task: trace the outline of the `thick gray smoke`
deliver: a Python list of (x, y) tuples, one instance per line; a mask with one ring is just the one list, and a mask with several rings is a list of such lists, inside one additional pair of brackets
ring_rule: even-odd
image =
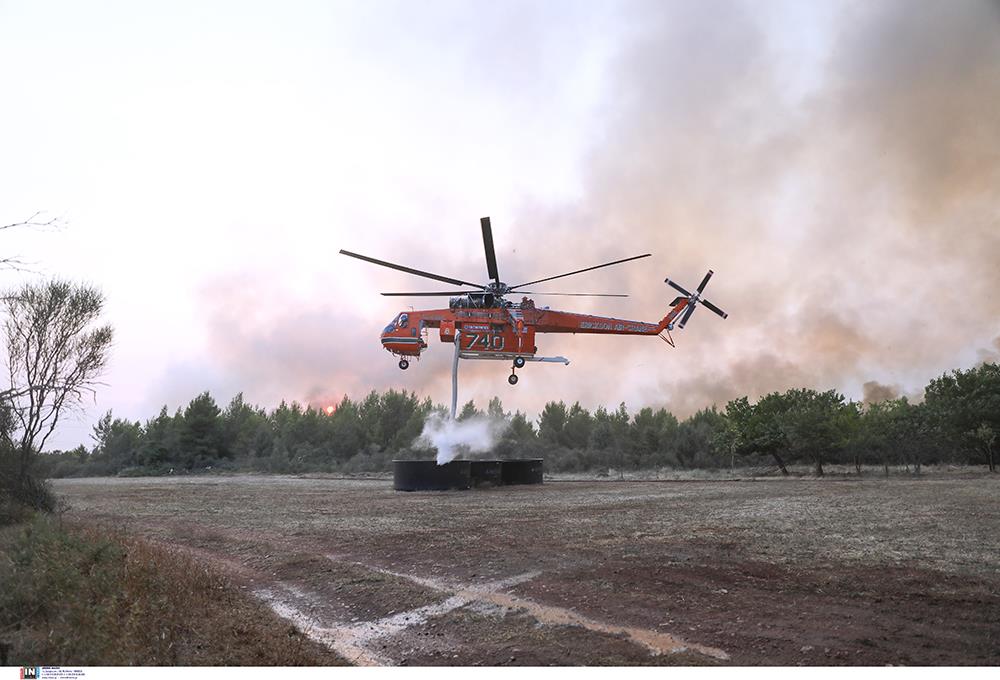
[(890, 400), (896, 399), (900, 396), (898, 386), (890, 385), (884, 385), (875, 381), (868, 381), (863, 384), (863, 395), (862, 400), (864, 404), (875, 404)]
[[(670, 406), (680, 414), (744, 394), (757, 395), (794, 386), (843, 389), (856, 398), (869, 376), (913, 390), (941, 371), (975, 361), (975, 350), (996, 334), (1000, 299), (1000, 120), (1000, 18), (997, 3), (937, 3), (879, 2), (831, 12), (835, 27), (828, 47), (813, 55), (804, 49), (797, 73), (773, 21), (788, 29), (789, 16), (767, 18), (739, 3), (655, 4), (642, 7), (642, 27), (619, 61), (606, 138), (593, 152), (586, 200), (572, 209), (539, 210), (529, 221), (563, 228), (548, 231), (548, 246), (574, 241), (573, 258), (588, 259), (573, 234), (587, 229), (592, 261), (625, 247), (658, 253), (656, 273), (634, 268), (614, 274), (626, 288), (644, 299), (643, 317), (656, 318), (671, 291), (654, 289), (664, 273), (694, 286), (707, 267), (717, 271), (707, 295), (732, 314), (725, 323), (703, 309), (679, 338), (679, 350), (666, 357), (657, 343), (637, 346), (579, 338), (566, 353), (599, 370), (582, 394)], [(806, 36), (826, 36), (822, 26), (800, 26)]]
[[(633, 296), (623, 303), (566, 298), (539, 299), (539, 303), (652, 321), (661, 318), (674, 292), (661, 284), (665, 274), (693, 287), (710, 266), (717, 272), (706, 295), (731, 314), (725, 322), (701, 308), (673, 350), (653, 338), (540, 336), (540, 353), (567, 355), (572, 366), (528, 366), (518, 387), (509, 389), (497, 365), (462, 364), (463, 400), (500, 394), (507, 407), (536, 411), (548, 399), (580, 400), (586, 407), (609, 404), (668, 406), (680, 415), (733, 398), (799, 386), (843, 390), (855, 398), (869, 397), (867, 384), (909, 393), (945, 370), (977, 362), (977, 351), (997, 336), (1000, 313), (1000, 13), (996, 2), (883, 2), (851, 5), (657, 2), (623, 5), (628, 29), (608, 72), (602, 131), (595, 135), (580, 200), (568, 205), (524, 205), (515, 224), (494, 223), (498, 254), (507, 279), (555, 273), (641, 252), (653, 252), (654, 258), (561, 282), (548, 290), (627, 292)], [(210, 331), (228, 365), (219, 369), (234, 390), (300, 399), (396, 385), (447, 402), (451, 349), (432, 338), (431, 353), (403, 375), (377, 345), (378, 324), (352, 317), (335, 303), (284, 302), (271, 315), (250, 314), (221, 298), (213, 302)], [(423, 246), (394, 251), (389, 237), (381, 256), (419, 264)], [(447, 271), (480, 271), (482, 257), (476, 252)], [(504, 46), (490, 43), (492, 65), (505, 62), (494, 54)]]

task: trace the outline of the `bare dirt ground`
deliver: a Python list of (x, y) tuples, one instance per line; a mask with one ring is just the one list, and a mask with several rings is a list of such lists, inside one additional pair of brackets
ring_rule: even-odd
[(256, 594), (308, 634), (358, 664), (462, 665), (547, 664), (1000, 665), (1000, 478), (941, 475), (910, 479), (719, 481), (584, 481), (461, 492), (392, 492), (390, 481), (258, 476), (58, 480), (55, 487), (70, 505), (69, 518), (110, 525), (192, 554), (227, 570), (236, 583)]

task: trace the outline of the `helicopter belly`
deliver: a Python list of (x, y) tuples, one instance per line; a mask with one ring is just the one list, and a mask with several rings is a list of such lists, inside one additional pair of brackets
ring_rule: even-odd
[(396, 355), (419, 356), (422, 350), (425, 346), (421, 338), (391, 337), (384, 337), (382, 340), (383, 348)]

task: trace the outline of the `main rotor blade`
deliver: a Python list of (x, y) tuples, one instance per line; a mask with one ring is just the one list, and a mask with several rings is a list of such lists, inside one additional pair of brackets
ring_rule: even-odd
[(712, 276), (714, 272), (711, 270), (709, 270), (701, 282), (696, 291), (700, 294), (703, 291), (709, 280)]
[(481, 218), (481, 226), (487, 266), (489, 278), (493, 279), (499, 288), (500, 282), (496, 259), (492, 231), (489, 216)]
[(470, 294), (482, 294), (482, 290), (478, 290), (474, 291), (448, 291), (426, 292), (384, 292), (380, 295), (387, 296), (454, 296)]
[(681, 286), (668, 278), (664, 280), (666, 283), (674, 288), (680, 292), (686, 297), (690, 297), (692, 295), (688, 291)]
[(532, 295), (545, 295), (568, 296), (604, 297), (613, 297), (624, 298), (629, 296), (626, 294), (587, 294), (573, 293), (551, 292), (544, 292), (522, 291), (509, 290), (506, 294), (509, 295), (515, 294)]
[(475, 287), (485, 291), (485, 286), (453, 278), (443, 276), (376, 259), (344, 250), (339, 250), (340, 254), (342, 254), (371, 263), (418, 276), (456, 285), (465, 285)]
[(541, 279), (515, 285), (510, 288), (517, 288), (524, 286), (536, 284), (541, 282), (548, 281), (598, 269), (631, 261), (651, 256), (651, 254), (643, 254), (594, 266), (571, 272)]
[(724, 319), (728, 317), (728, 314), (707, 300), (702, 299), (700, 302), (712, 311), (719, 315)]
[(685, 325), (693, 313), (697, 305), (690, 304), (683, 315), (679, 324), (679, 327), (683, 329)]

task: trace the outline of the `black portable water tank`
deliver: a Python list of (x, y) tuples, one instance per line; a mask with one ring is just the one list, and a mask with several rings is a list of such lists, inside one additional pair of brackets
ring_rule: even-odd
[(503, 485), (535, 484), (539, 484), (543, 483), (543, 459), (523, 459), (501, 460), (501, 477)]
[(393, 469), (394, 489), (401, 491), (442, 490), (455, 490), (470, 489), (472, 482), (470, 460), (455, 460), (440, 466), (435, 460), (393, 460)]
[(471, 480), (474, 487), (500, 486), (502, 483), (502, 462), (499, 460), (471, 460)]

